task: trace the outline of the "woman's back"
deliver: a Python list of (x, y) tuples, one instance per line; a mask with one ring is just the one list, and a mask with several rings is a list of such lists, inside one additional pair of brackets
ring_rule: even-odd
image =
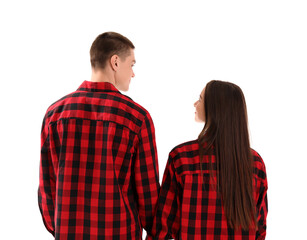
[(181, 239), (265, 239), (266, 229), (267, 200), (266, 196), (267, 186), (265, 166), (260, 156), (250, 148), (247, 112), (244, 94), (240, 88), (233, 83), (213, 80), (206, 84), (200, 95), (199, 100), (194, 103), (195, 110), (195, 120), (205, 124), (197, 140), (179, 145), (171, 151), (164, 175), (159, 197), (156, 216), (153, 227), (153, 233), (156, 239), (166, 239), (170, 238)]
[[(265, 166), (263, 161), (257, 152), (252, 150), (254, 165), (254, 172), (253, 176), (254, 186), (254, 198), (256, 209), (256, 215), (258, 223), (258, 231), (254, 228), (247, 231), (231, 229), (228, 225), (223, 205), (223, 200), (221, 194), (217, 191), (216, 164), (214, 150), (211, 156), (212, 166), (212, 174), (210, 174), (210, 159), (208, 155), (204, 155), (202, 159), (202, 172), (200, 168), (199, 144), (197, 140), (181, 144), (173, 149), (170, 153), (169, 158), (164, 175), (153, 229), (153, 233), (156, 239), (166, 239), (170, 238), (179, 239), (265, 239), (266, 225), (267, 203), (266, 194), (267, 186)], [(203, 174), (203, 180), (200, 178)]]

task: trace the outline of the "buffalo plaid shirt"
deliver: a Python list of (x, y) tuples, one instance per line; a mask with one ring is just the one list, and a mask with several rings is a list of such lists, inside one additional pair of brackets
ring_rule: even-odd
[(142, 239), (142, 227), (150, 236), (155, 206), (158, 198), (159, 184), (158, 167), (154, 126), (149, 113), (143, 108), (121, 93), (110, 83), (84, 81), (78, 90), (64, 97), (49, 107), (43, 121), (41, 136), (41, 148), (40, 177), (38, 193), (39, 207), (46, 227), (58, 240), (99, 239)]
[[(230, 229), (227, 225), (226, 217), (224, 212), (221, 198), (216, 191), (216, 171), (213, 172), (214, 180), (210, 177), (209, 166), (209, 157), (205, 155), (202, 164), (204, 178), (202, 183), (200, 168), (199, 147), (197, 140), (179, 145), (171, 151), (165, 170), (158, 200), (157, 211), (152, 229), (153, 239), (199, 239), (215, 240), (220, 239), (224, 240), (229, 239), (238, 240), (265, 239), (266, 231), (267, 201), (267, 187), (266, 172), (264, 163), (260, 156), (253, 150), (254, 162), (254, 197), (256, 205), (258, 221), (258, 231), (252, 230), (246, 231)], [(216, 169), (214, 156), (212, 156), (213, 169)]]

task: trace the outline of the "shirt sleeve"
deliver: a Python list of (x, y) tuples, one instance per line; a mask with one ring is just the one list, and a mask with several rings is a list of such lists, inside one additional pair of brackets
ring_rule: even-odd
[(55, 191), (56, 186), (55, 182), (55, 178), (52, 161), (50, 150), (49, 140), (48, 127), (44, 127), (44, 122), (41, 135), (41, 146), (40, 165), (39, 178), (38, 199), (39, 207), (45, 226), (50, 233), (54, 235), (55, 228), (54, 219), (55, 197)]
[(267, 182), (265, 167), (264, 166), (262, 172), (263, 177), (262, 182), (260, 188), (260, 192), (258, 202), (257, 202), (258, 228), (256, 235), (256, 240), (264, 240), (266, 236), (266, 219), (268, 211), (267, 191), (268, 187)]
[(159, 173), (156, 144), (155, 139), (155, 132), (153, 123), (151, 118), (149, 114), (147, 114), (142, 124), (140, 131), (138, 135), (138, 142), (136, 151), (136, 155), (134, 165), (133, 173), (135, 181), (136, 197), (138, 205), (138, 212), (142, 227), (147, 231), (147, 235), (150, 236), (151, 232), (152, 224), (160, 186), (159, 183)]
[(159, 198), (157, 206), (157, 210), (152, 229), (153, 239), (178, 239), (178, 236), (180, 228), (180, 190), (178, 182), (176, 177), (175, 170), (171, 157), (169, 157), (168, 163), (167, 163), (164, 174), (160, 191)]

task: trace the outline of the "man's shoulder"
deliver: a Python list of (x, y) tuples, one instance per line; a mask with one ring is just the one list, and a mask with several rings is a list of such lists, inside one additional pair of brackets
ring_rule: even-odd
[(63, 106), (64, 105), (66, 100), (73, 96), (73, 95), (77, 93), (76, 92), (72, 92), (72, 93), (67, 94), (64, 96), (55, 101), (50, 105), (49, 106), (47, 109), (46, 114), (47, 116), (52, 114), (54, 110), (60, 106)]
[[(151, 122), (151, 117), (148, 111), (142, 106), (136, 102), (131, 98), (125, 95), (120, 92), (93, 92), (79, 91), (77, 90), (66, 95), (54, 102), (48, 107), (45, 115), (45, 119), (49, 121), (54, 121), (61, 117), (68, 116), (73, 116), (77, 114), (71, 111), (78, 110), (93, 111), (97, 111), (98, 115), (104, 119), (112, 119), (129, 125), (130, 123), (123, 119), (128, 119), (139, 127), (143, 124), (144, 120), (149, 119)], [(107, 114), (104, 118), (102, 114), (105, 110)], [(114, 118), (114, 113), (118, 114), (118, 118)]]
[(133, 110), (140, 114), (140, 116), (146, 117), (148, 115), (150, 116), (149, 112), (142, 106), (136, 102), (131, 98), (128, 96), (124, 94), (120, 93), (121, 95), (122, 101), (123, 99), (122, 103), (126, 104), (129, 108), (127, 109), (128, 111), (130, 107), (131, 110)]

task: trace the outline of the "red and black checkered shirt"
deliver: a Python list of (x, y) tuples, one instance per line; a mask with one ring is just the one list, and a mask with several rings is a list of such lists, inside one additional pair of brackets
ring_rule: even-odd
[(142, 239), (142, 227), (150, 236), (155, 206), (158, 198), (159, 186), (158, 166), (154, 126), (151, 118), (148, 112), (129, 98), (121, 93), (110, 83), (84, 81), (78, 90), (64, 97), (49, 107), (44, 118), (41, 135), (41, 146), (40, 179), (38, 194), (39, 204), (45, 226), (58, 240), (99, 239)]
[[(216, 170), (214, 154), (212, 157), (213, 169), (213, 180), (210, 176), (209, 157), (205, 156), (202, 162), (203, 176), (204, 174), (203, 183), (201, 177), (199, 151), (199, 146), (197, 140), (185, 143), (178, 146), (171, 151), (165, 170), (158, 200), (157, 211), (154, 222), (152, 232), (154, 239), (200, 239), (215, 240), (220, 239), (224, 240), (228, 239), (239, 240), (264, 239), (266, 234), (267, 198), (267, 184), (265, 166), (263, 161), (257, 153), (253, 150), (254, 162), (254, 197), (257, 209), (258, 227), (258, 231), (253, 230), (247, 231), (237, 230), (235, 231), (227, 226), (227, 222), (220, 195), (216, 191)], [(153, 239), (149, 236), (148, 239)]]

